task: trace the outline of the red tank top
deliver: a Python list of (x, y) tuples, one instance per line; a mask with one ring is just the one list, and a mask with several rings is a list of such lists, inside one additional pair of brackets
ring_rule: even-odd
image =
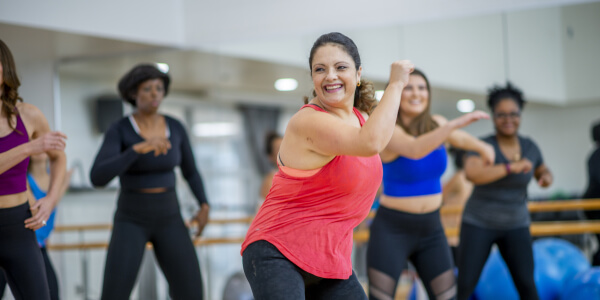
[[(0, 175), (0, 195), (7, 195), (20, 193), (27, 190), (26, 181), (27, 168), (29, 163), (29, 157), (28, 157)], [(15, 130), (3, 137), (0, 137), (0, 154), (29, 141), (29, 137), (23, 122), (19, 114), (17, 114), (17, 124)]]
[[(369, 157), (337, 156), (313, 175), (308, 177), (293, 177), (279, 170), (274, 177), (272, 187), (249, 229), (242, 247), (241, 254), (249, 244), (259, 240), (266, 240), (275, 246), (286, 258), (305, 271), (319, 277), (335, 279), (348, 279), (352, 273), (352, 264), (351, 259), (353, 230), (368, 214), (382, 179), (382, 166), (379, 155)], [(363, 126), (365, 120), (355, 107), (354, 112)], [(311, 105), (304, 105), (319, 111), (326, 111)]]

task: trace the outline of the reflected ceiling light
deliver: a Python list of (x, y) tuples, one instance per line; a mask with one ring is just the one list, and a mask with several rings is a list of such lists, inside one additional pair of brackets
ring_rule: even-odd
[(381, 100), (384, 93), (384, 90), (376, 90), (375, 93), (375, 97), (377, 101), (380, 101)]
[(276, 79), (274, 86), (276, 90), (281, 91), (292, 91), (296, 89), (298, 85), (298, 83), (296, 79), (290, 78), (282, 78), (277, 80)]
[(470, 99), (462, 99), (458, 101), (456, 106), (459, 112), (466, 113), (471, 112), (474, 110), (475, 106), (474, 102)]
[(232, 136), (238, 134), (239, 130), (237, 124), (230, 122), (213, 122), (209, 123), (197, 123), (193, 125), (192, 130), (193, 134), (198, 137), (215, 137)]
[(156, 65), (159, 70), (164, 73), (168, 73), (169, 69), (169, 65), (165, 63), (156, 63)]

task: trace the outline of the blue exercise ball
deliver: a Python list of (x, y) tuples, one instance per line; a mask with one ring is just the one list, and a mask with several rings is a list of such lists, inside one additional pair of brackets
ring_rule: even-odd
[[(554, 300), (559, 298), (564, 286), (565, 282), (571, 279), (579, 272), (590, 268), (589, 263), (581, 251), (576, 247), (570, 243), (561, 239), (553, 238), (545, 238), (537, 240), (533, 244), (534, 268), (534, 278), (540, 299), (543, 300)], [(494, 249), (491, 253), (483, 269), (477, 286), (474, 292), (478, 299), (519, 299), (518, 293), (512, 279), (507, 267), (498, 250)]]
[[(492, 300), (499, 299), (519, 299), (517, 291), (507, 267), (498, 250), (494, 248), (491, 252), (482, 271), (477, 285), (473, 293), (474, 296), (478, 299)], [(459, 277), (460, 275), (460, 269), (459, 271)]]
[[(562, 239), (554, 238), (546, 238), (537, 240), (533, 244), (533, 254), (546, 254), (548, 259), (557, 267), (556, 273), (554, 270), (548, 270), (548, 272), (539, 272), (555, 279), (562, 284), (571, 279), (577, 274), (590, 268), (591, 267), (589, 262), (581, 250), (569, 242)], [(536, 268), (540, 267), (540, 271), (544, 270), (543, 265), (537, 266), (536, 264)]]
[(600, 267), (595, 267), (579, 273), (571, 280), (567, 281), (561, 294), (561, 298), (559, 299), (566, 300), (584, 299), (587, 300), (600, 300)]
[(533, 243), (533, 248), (535, 268), (535, 279), (540, 299), (558, 299), (564, 287), (565, 283), (573, 278), (579, 273), (590, 268), (590, 264), (585, 256), (576, 246), (565, 240), (557, 238), (545, 238), (537, 240)]

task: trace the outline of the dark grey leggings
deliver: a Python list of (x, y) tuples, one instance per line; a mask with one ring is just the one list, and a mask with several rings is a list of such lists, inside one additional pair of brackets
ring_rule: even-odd
[(198, 259), (188, 231), (182, 219), (174, 190), (163, 193), (149, 194), (130, 192), (121, 192), (116, 213), (114, 219), (114, 225), (107, 255), (101, 299), (106, 300), (125, 300), (129, 298), (137, 277), (147, 241), (152, 243), (157, 261), (165, 276), (170, 288), (171, 297), (176, 300), (202, 299), (203, 295), (202, 283)]
[(461, 227), (459, 251), (458, 256), (458, 267), (459, 271), (458, 280), (458, 299), (469, 299), (477, 284), (482, 270), (487, 260), (493, 244), (497, 244), (499, 250), (512, 276), (513, 280), (521, 299), (534, 300), (538, 299), (538, 296), (534, 280), (534, 264), (531, 237), (529, 227), (524, 227), (515, 229), (503, 230), (487, 229), (463, 222)]
[(399, 211), (380, 206), (370, 228), (370, 236), (367, 254), (367, 262), (369, 282), (369, 298), (383, 300), (394, 299), (398, 280), (403, 269), (407, 267), (407, 260), (410, 260), (415, 267), (427, 291), (429, 298), (442, 300), (455, 298), (456, 292), (456, 281), (453, 269), (453, 262), (451, 252), (441, 223), (439, 210), (423, 214), (414, 214)]
[(260, 240), (249, 245), (243, 252), (243, 264), (244, 272), (250, 284), (255, 300), (302, 300), (306, 299), (341, 300), (366, 300), (366, 295), (354, 272), (349, 279), (327, 279), (315, 276), (302, 270), (290, 261), (273, 245), (266, 241)]
[(20, 300), (24, 299), (49, 300), (50, 296), (47, 278), (42, 255), (33, 230), (25, 228), (24, 221), (31, 216), (28, 202), (15, 207), (0, 209), (0, 266), (5, 272), (8, 283), (15, 299)]

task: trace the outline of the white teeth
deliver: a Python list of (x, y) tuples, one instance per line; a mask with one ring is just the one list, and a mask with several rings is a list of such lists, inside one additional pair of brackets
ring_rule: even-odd
[(341, 85), (332, 85), (334, 86), (328, 86), (324, 88), (327, 90), (331, 90), (341, 88)]

